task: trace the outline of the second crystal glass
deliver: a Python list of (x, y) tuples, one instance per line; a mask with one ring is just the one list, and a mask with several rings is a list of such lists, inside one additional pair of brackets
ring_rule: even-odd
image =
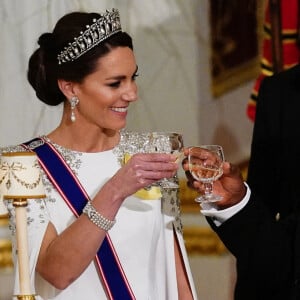
[(189, 169), (192, 176), (198, 181), (204, 183), (204, 194), (194, 200), (197, 202), (205, 203), (206, 202), (215, 202), (221, 200), (222, 198), (221, 196), (213, 194), (213, 184), (223, 173), (222, 167), (224, 160), (224, 155), (222, 147), (218, 145), (203, 145), (199, 146), (191, 147), (189, 150), (188, 160), (189, 164)]

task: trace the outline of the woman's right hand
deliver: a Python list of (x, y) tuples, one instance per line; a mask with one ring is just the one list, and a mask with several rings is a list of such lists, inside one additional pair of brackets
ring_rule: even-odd
[(162, 153), (140, 153), (132, 155), (132, 156), (127, 163), (123, 165), (113, 177), (109, 180), (109, 184), (112, 184), (120, 189), (119, 193), (125, 198), (133, 194), (140, 189), (148, 186), (159, 180), (165, 178), (169, 178), (175, 175), (178, 169), (178, 165), (176, 162), (176, 158), (174, 155)]

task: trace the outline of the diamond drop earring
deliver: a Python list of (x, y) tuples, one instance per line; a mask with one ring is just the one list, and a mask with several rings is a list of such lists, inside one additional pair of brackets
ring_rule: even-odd
[(72, 122), (75, 122), (76, 118), (74, 110), (77, 105), (78, 105), (79, 101), (78, 97), (77, 96), (73, 96), (69, 101), (71, 106), (71, 116), (70, 118)]

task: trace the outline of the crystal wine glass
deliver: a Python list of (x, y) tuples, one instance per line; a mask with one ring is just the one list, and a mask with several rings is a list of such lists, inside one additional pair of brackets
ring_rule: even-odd
[(224, 153), (222, 147), (219, 145), (202, 145), (189, 148), (188, 160), (189, 166), (189, 170), (194, 179), (204, 184), (204, 194), (196, 198), (195, 201), (200, 203), (215, 202), (221, 200), (222, 198), (221, 196), (213, 194), (213, 184), (223, 173), (222, 167), (224, 160)]
[[(182, 154), (183, 148), (184, 147), (183, 142), (183, 135), (175, 132), (150, 132), (149, 135), (149, 139), (147, 144), (145, 147), (147, 148), (146, 152), (170, 153), (177, 156), (177, 162), (179, 161)], [(159, 181), (158, 183), (162, 188), (167, 189), (179, 188), (177, 176), (170, 178), (165, 178)]]

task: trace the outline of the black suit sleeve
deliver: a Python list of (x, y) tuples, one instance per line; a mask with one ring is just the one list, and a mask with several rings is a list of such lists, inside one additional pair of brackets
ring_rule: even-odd
[(255, 299), (289, 299), (288, 294), (292, 290), (291, 286), (293, 282), (293, 251), (294, 247), (293, 243), (297, 218), (294, 214), (282, 222), (280, 221), (276, 222), (262, 202), (255, 199), (251, 198), (248, 204), (237, 214), (217, 228), (209, 217), (207, 219), (211, 226), (221, 239), (230, 252), (236, 257), (238, 277), (236, 285), (236, 299), (240, 300)]

